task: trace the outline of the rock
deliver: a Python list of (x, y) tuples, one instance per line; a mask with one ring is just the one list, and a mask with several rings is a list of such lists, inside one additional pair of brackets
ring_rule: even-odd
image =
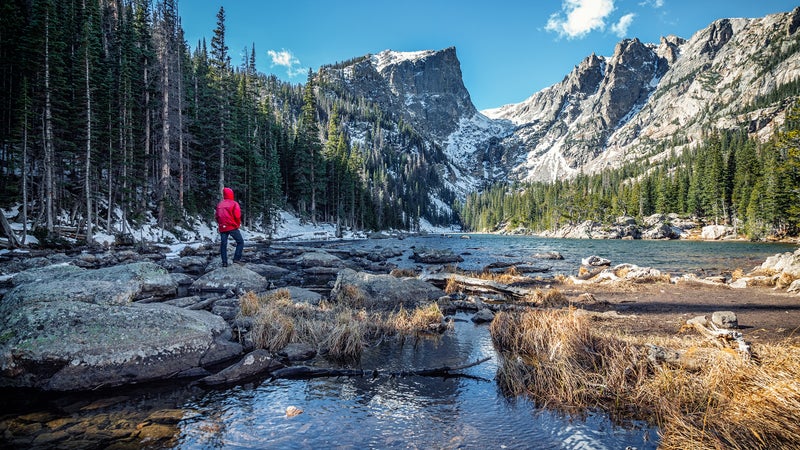
[(94, 270), (65, 266), (35, 269), (15, 278), (16, 287), (7, 293), (0, 306), (0, 386), (33, 388), (60, 391), (95, 389), (169, 378), (192, 369), (222, 362), (241, 353), (241, 346), (231, 341), (231, 331), (223, 319), (204, 311), (194, 311), (158, 303), (132, 303), (137, 297), (165, 290), (163, 286), (174, 286), (172, 279), (157, 265), (145, 262)]
[(293, 406), (290, 406), (286, 408), (286, 416), (289, 417), (293, 417), (303, 413), (304, 411), (301, 409), (297, 407)]
[(310, 360), (317, 355), (316, 349), (311, 345), (304, 343), (291, 343), (278, 352), (279, 356), (290, 362)]
[(588, 257), (581, 260), (581, 264), (589, 266), (609, 266), (611, 263), (611, 261), (607, 259), (594, 255)]
[(190, 296), (186, 297), (182, 297), (169, 300), (162, 303), (182, 308), (188, 308), (202, 301), (202, 298), (199, 296)]
[(462, 257), (453, 253), (451, 249), (440, 249), (421, 248), (417, 249), (414, 249), (412, 256), (410, 258), (416, 262), (428, 264), (441, 264), (458, 262), (462, 262), (464, 261)]
[(244, 356), (241, 360), (217, 373), (198, 380), (199, 384), (207, 386), (214, 386), (230, 384), (234, 384), (257, 376), (266, 374), (285, 366), (271, 357), (269, 351), (262, 349), (257, 349)]
[(548, 251), (550, 252), (541, 253), (537, 253), (532, 256), (532, 257), (537, 259), (556, 260), (563, 260), (564, 258), (559, 252), (555, 251)]
[(647, 230), (642, 234), (642, 238), (647, 239), (679, 239), (682, 234), (682, 230), (676, 227), (673, 227), (665, 223), (661, 223), (661, 224), (653, 227)]
[(329, 253), (319, 250), (304, 253), (296, 259), (296, 263), (302, 267), (306, 268), (315, 267), (344, 267), (344, 262), (338, 257)]
[(192, 283), (190, 290), (193, 292), (227, 292), (228, 290), (239, 291), (251, 291), (260, 292), (267, 289), (268, 283), (264, 277), (245, 267), (237, 264), (231, 264), (230, 266), (217, 269), (205, 274)]
[(205, 311), (194, 311), (161, 304), (102, 305), (65, 300), (44, 302), (29, 301), (22, 304), (8, 315), (2, 322), (3, 335), (8, 337), (0, 346), (0, 386), (33, 388), (61, 391), (84, 390), (165, 379), (189, 369), (218, 363), (236, 356), (241, 352), (241, 345), (230, 341), (230, 329), (223, 319)]
[(198, 256), (185, 256), (177, 259), (169, 260), (165, 265), (174, 271), (179, 272), (189, 273), (197, 275), (204, 273), (205, 269), (208, 264), (208, 260), (204, 257)]
[(82, 269), (71, 265), (61, 264), (21, 272), (12, 279), (13, 284), (18, 287), (9, 292), (0, 309), (13, 308), (8, 302), (32, 300), (41, 302), (65, 300), (69, 300), (99, 304), (126, 304), (138, 299), (154, 297), (159, 298), (173, 297), (176, 293), (177, 286), (170, 275), (158, 265), (148, 262), (135, 263), (92, 270)]
[(249, 263), (244, 266), (248, 269), (264, 277), (268, 280), (276, 280), (284, 277), (291, 272), (287, 269), (273, 265), (252, 263)]
[(800, 279), (793, 281), (787, 290), (788, 293), (800, 292)]
[(742, 289), (746, 288), (748, 284), (746, 278), (740, 278), (728, 284), (729, 287), (736, 289)]
[(728, 235), (733, 234), (734, 230), (733, 227), (721, 225), (710, 225), (702, 228), (701, 234), (701, 238), (705, 240), (718, 240)]
[(411, 278), (397, 278), (391, 275), (383, 274), (371, 274), (363, 272), (357, 272), (351, 269), (343, 269), (338, 275), (330, 296), (332, 301), (339, 299), (362, 304), (367, 307), (378, 307), (391, 310), (397, 308), (402, 305), (407, 308), (413, 308), (420, 304), (435, 300), (444, 295), (444, 291), (422, 280)]
[(800, 249), (793, 251), (793, 253), (787, 252), (769, 257), (761, 265), (758, 269), (763, 272), (770, 273), (784, 273), (796, 278), (800, 278)]
[(718, 327), (722, 328), (731, 329), (738, 329), (738, 319), (735, 313), (731, 311), (717, 311), (712, 313), (711, 322)]
[(482, 323), (491, 322), (494, 318), (494, 313), (487, 308), (483, 308), (473, 315), (471, 319), (473, 322), (478, 324)]

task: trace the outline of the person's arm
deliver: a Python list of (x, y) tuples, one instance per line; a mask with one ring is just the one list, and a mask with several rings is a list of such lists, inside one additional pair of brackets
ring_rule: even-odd
[(236, 222), (237, 227), (242, 225), (241, 224), (241, 210), (240, 206), (238, 202), (235, 202), (234, 205), (233, 212), (233, 216)]

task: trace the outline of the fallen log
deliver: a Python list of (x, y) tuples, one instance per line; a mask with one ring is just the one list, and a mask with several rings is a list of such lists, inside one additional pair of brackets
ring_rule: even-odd
[(478, 293), (498, 293), (516, 299), (520, 299), (532, 294), (536, 291), (535, 290), (506, 285), (495, 281), (478, 278), (470, 277), (458, 274), (446, 273), (438, 273), (434, 274), (424, 274), (420, 276), (421, 280), (430, 282), (435, 285), (444, 286), (451, 280), (468, 291)]
[(744, 339), (742, 333), (736, 331), (717, 327), (714, 323), (704, 316), (697, 316), (686, 321), (686, 327), (690, 327), (696, 330), (702, 335), (709, 339), (721, 348), (728, 348), (734, 345), (739, 352), (744, 358), (748, 359), (752, 356), (750, 346)]
[(2, 229), (7, 239), (7, 247), (12, 248), (16, 248), (20, 247), (20, 243), (17, 238), (6, 218), (4, 214), (0, 210), (0, 224), (2, 225)]
[(360, 377), (369, 376), (375, 378), (381, 376), (399, 377), (418, 376), (455, 376), (454, 372), (479, 365), (491, 359), (491, 357), (487, 357), (471, 363), (454, 367), (444, 366), (437, 368), (392, 372), (382, 371), (377, 369), (371, 370), (349, 369), (321, 368), (306, 366), (295, 366), (283, 368), (276, 370), (271, 373), (272, 379), (308, 379), (324, 377)]

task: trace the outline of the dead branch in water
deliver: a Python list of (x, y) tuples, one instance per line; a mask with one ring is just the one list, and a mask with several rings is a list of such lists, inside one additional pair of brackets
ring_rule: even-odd
[(283, 368), (273, 371), (271, 375), (273, 379), (307, 379), (325, 377), (357, 377), (370, 376), (374, 378), (381, 376), (399, 377), (418, 376), (453, 376), (453, 372), (476, 366), (485, 362), (491, 359), (491, 357), (487, 357), (471, 363), (454, 367), (444, 366), (438, 368), (391, 372), (382, 371), (377, 369), (373, 370), (347, 369), (319, 368), (307, 366), (295, 366)]

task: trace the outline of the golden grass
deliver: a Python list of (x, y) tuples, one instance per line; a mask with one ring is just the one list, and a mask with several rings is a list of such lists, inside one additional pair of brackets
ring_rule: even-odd
[[(581, 409), (601, 407), (613, 415), (647, 420), (660, 427), (662, 434), (661, 449), (796, 448), (800, 438), (800, 423), (796, 419), (800, 404), (800, 346), (787, 344), (753, 345), (758, 358), (748, 361), (729, 349), (718, 349), (696, 337), (652, 338), (599, 333), (591, 330), (589, 319), (570, 310), (542, 310), (498, 314), (490, 327), (493, 342), (502, 356), (498, 376), (501, 386), (514, 394), (527, 394), (540, 404), (563, 409)], [(694, 371), (648, 362), (645, 341), (682, 351), (699, 363)]]
[(569, 304), (567, 297), (558, 289), (553, 288), (545, 291), (537, 288), (533, 293), (526, 296), (523, 301), (537, 304), (538, 306), (552, 308), (556, 308), (565, 306)]
[(396, 268), (391, 270), (390, 275), (391, 275), (397, 278), (410, 278), (408, 277), (414, 278), (418, 277), (418, 273), (412, 269), (404, 269)]
[(411, 334), (422, 331), (427, 331), (433, 329), (437, 329), (442, 322), (444, 317), (437, 303), (431, 303), (430, 305), (417, 308), (410, 312), (402, 307), (398, 312), (390, 314), (387, 322), (398, 332), (405, 334)]
[(336, 302), (341, 305), (352, 308), (360, 308), (364, 306), (365, 299), (365, 295), (361, 289), (357, 285), (343, 284), (337, 293)]
[(409, 311), (402, 308), (397, 313), (368, 312), (364, 309), (351, 306), (363, 302), (363, 293), (353, 286), (345, 286), (339, 300), (333, 304), (323, 301), (317, 306), (302, 303), (294, 304), (288, 290), (279, 290), (268, 295), (257, 295), (249, 291), (240, 297), (240, 316), (253, 316), (253, 324), (250, 335), (256, 347), (276, 352), (291, 342), (302, 342), (310, 344), (332, 359), (339, 360), (351, 360), (359, 358), (364, 349), (372, 342), (387, 336), (442, 330), (443, 315), (436, 303)]

